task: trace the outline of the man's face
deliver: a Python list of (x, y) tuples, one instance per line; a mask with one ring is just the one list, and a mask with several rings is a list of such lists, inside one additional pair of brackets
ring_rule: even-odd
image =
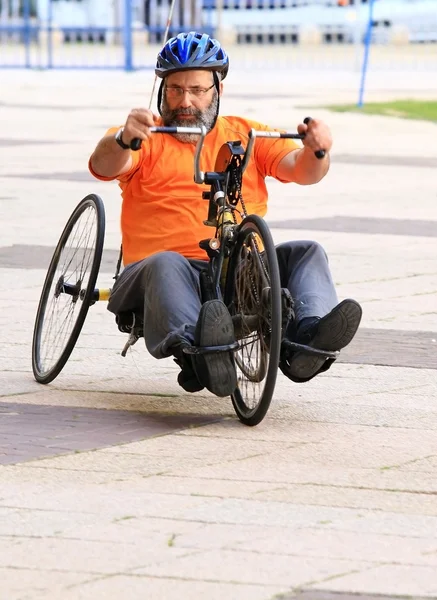
[[(199, 127), (203, 125), (210, 131), (217, 113), (218, 95), (214, 83), (212, 71), (193, 70), (174, 73), (167, 76), (164, 84), (162, 104), (161, 108), (164, 125), (171, 126)], [(176, 138), (183, 142), (197, 143), (198, 136), (187, 134), (175, 134)], [(220, 84), (220, 95), (222, 88), (222, 84)]]

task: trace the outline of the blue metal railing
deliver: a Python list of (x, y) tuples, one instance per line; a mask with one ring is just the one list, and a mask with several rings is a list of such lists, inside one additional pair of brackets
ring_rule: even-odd
[(12, 13), (11, 5), (2, 8), (0, 0), (0, 68), (41, 68), (50, 69), (55, 68), (66, 69), (70, 68), (97, 69), (123, 69), (130, 71), (136, 68), (146, 68), (151, 65), (144, 64), (140, 65), (134, 63), (133, 34), (137, 33), (145, 38), (151, 32), (159, 35), (164, 33), (164, 27), (133, 27), (133, 0), (121, 0), (123, 8), (120, 25), (116, 26), (106, 24), (101, 26), (89, 25), (80, 26), (60, 23), (55, 23), (52, 0), (47, 0), (47, 9), (43, 19), (31, 13), (31, 0), (22, 0), (19, 12)]
[[(149, 0), (149, 10), (139, 14), (138, 7), (142, 6), (143, 0), (118, 0), (118, 10), (116, 14), (109, 0), (100, 5), (106, 7), (106, 16), (91, 16), (83, 8), (91, 9), (94, 0), (83, 2), (76, 0), (47, 0), (37, 4), (44, 6), (44, 14), (35, 15), (35, 0), (22, 0), (14, 2), (0, 0), (0, 68), (79, 69), (123, 69), (128, 71), (154, 67), (155, 57), (151, 44), (163, 42), (169, 0)], [(322, 43), (353, 43), (357, 46), (364, 44), (364, 54), (360, 95), (360, 103), (364, 93), (365, 78), (368, 67), (370, 46), (376, 43), (385, 43), (383, 33), (389, 34), (390, 24), (377, 7), (384, 7), (383, 0), (369, 0), (355, 16), (347, 10), (361, 6), (356, 2), (347, 9), (332, 5), (333, 0), (177, 0), (176, 8), (199, 7), (187, 18), (186, 11), (175, 10), (169, 34), (198, 27), (213, 35), (219, 20), (222, 30), (227, 32), (235, 42), (245, 44), (282, 44), (285, 49), (291, 44), (300, 44), (300, 37), (308, 23), (317, 30)], [(413, 41), (437, 40), (437, 12), (428, 18), (423, 11), (416, 20), (408, 20)], [(403, 19), (400, 29), (407, 30), (405, 9), (411, 9), (411, 4), (405, 0), (395, 0), (398, 10), (392, 14)], [(428, 68), (432, 57), (418, 57), (417, 68)], [(367, 18), (368, 8), (374, 9), (375, 24)], [(337, 19), (334, 24), (323, 21), (328, 13)], [(182, 24), (184, 18), (194, 19), (198, 25)], [(428, 0), (417, 0), (417, 5), (429, 6)], [(345, 59), (355, 54), (345, 49)], [(323, 60), (323, 50), (320, 54), (323, 67), (330, 67)], [(220, 18), (216, 8), (219, 3), (222, 8)], [(389, 68), (395, 67), (391, 55)], [(345, 65), (355, 61), (346, 59)], [(252, 55), (248, 48), (247, 59)], [(79, 11), (69, 10), (75, 6)]]

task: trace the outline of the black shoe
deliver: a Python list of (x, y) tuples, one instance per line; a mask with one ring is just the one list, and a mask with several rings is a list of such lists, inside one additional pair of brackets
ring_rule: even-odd
[[(358, 330), (362, 315), (362, 308), (355, 300), (346, 299), (332, 309), (332, 311), (312, 325), (308, 330), (299, 333), (296, 342), (315, 348), (328, 351), (339, 351), (350, 343)], [(282, 372), (292, 380), (298, 382), (307, 381), (319, 373), (327, 370), (334, 360), (308, 354), (304, 352), (295, 352), (287, 356), (286, 339), (283, 343), (283, 354), (279, 366)]]
[(197, 378), (196, 374), (195, 374), (194, 370), (188, 371), (188, 369), (183, 369), (178, 375), (177, 380), (179, 385), (186, 391), (190, 393), (193, 393), (204, 390), (204, 385), (201, 384)]
[(175, 354), (176, 358), (173, 360), (181, 369), (181, 370), (177, 378), (178, 383), (186, 392), (192, 393), (200, 391), (204, 389), (204, 386), (199, 381), (194, 370), (192, 362), (191, 355), (187, 354), (183, 352), (183, 346), (180, 346)]
[[(194, 355), (192, 357), (194, 369), (198, 380), (211, 392), (220, 397), (232, 395), (237, 386), (237, 376), (232, 351), (209, 353)], [(226, 306), (221, 300), (209, 300), (202, 305), (196, 327), (194, 344), (198, 347), (208, 347), (229, 345), (235, 341), (234, 329), (232, 319)]]

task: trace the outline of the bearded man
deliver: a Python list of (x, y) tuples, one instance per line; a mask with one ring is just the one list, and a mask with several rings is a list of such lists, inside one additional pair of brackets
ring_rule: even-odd
[[(90, 172), (100, 180), (118, 180), (123, 197), (121, 219), (123, 269), (111, 292), (108, 309), (116, 315), (130, 312), (143, 315), (145, 341), (148, 351), (157, 359), (173, 356), (181, 368), (177, 381), (188, 393), (206, 389), (221, 397), (232, 394), (238, 384), (232, 351), (191, 356), (183, 351), (186, 346), (226, 346), (235, 342), (232, 318), (221, 299), (202, 302), (199, 275), (207, 266), (207, 255), (199, 246), (200, 240), (210, 237), (207, 226), (203, 224), (205, 206), (200, 187), (193, 181), (193, 159), (198, 136), (189, 134), (155, 135), (149, 129), (154, 126), (206, 127), (207, 132), (202, 153), (202, 171), (213, 171), (218, 150), (228, 141), (239, 140), (246, 146), (250, 129), (272, 131), (268, 126), (237, 116), (219, 116), (219, 103), (229, 66), (228, 56), (218, 41), (203, 33), (180, 33), (168, 41), (158, 55), (155, 72), (162, 80), (158, 95), (159, 117), (146, 108), (132, 109), (123, 127), (111, 128), (98, 144), (89, 161)], [(358, 329), (362, 311), (357, 301), (347, 299), (339, 304), (324, 249), (317, 243), (312, 241), (292, 241), (276, 247), (282, 287), (288, 289), (294, 301), (295, 318), (286, 329), (283, 341), (284, 352), (279, 365), (283, 373), (294, 382), (305, 382), (329, 368), (333, 361), (300, 352), (286, 354), (287, 340), (306, 344), (322, 350), (337, 351), (349, 344)], [(258, 139), (251, 159), (244, 173), (243, 186), (247, 213), (266, 215), (268, 197), (265, 179), (269, 175), (281, 181), (305, 185), (318, 183), (328, 173), (332, 140), (330, 130), (320, 119), (297, 125), (298, 132), (305, 135), (302, 148), (290, 139)], [(131, 145), (136, 138), (142, 141), (140, 151), (131, 151)], [(314, 154), (322, 149), (324, 153), (322, 160)]]

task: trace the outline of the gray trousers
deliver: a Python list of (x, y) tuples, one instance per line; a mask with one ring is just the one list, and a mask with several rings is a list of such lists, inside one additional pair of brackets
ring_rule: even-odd
[[(159, 359), (175, 354), (182, 343), (193, 344), (195, 328), (201, 306), (201, 294), (199, 278), (199, 272), (207, 267), (206, 261), (188, 259), (177, 253), (164, 251), (129, 265), (124, 269), (114, 284), (108, 305), (108, 310), (115, 314), (133, 311), (139, 313), (144, 310), (144, 335), (146, 346), (151, 355)], [(302, 319), (308, 317), (321, 317), (328, 313), (338, 302), (328, 263), (326, 253), (318, 243), (310, 241), (295, 241), (281, 244), (276, 247), (282, 287), (288, 288), (295, 302), (295, 322), (287, 332), (287, 337), (293, 338), (294, 327)]]

